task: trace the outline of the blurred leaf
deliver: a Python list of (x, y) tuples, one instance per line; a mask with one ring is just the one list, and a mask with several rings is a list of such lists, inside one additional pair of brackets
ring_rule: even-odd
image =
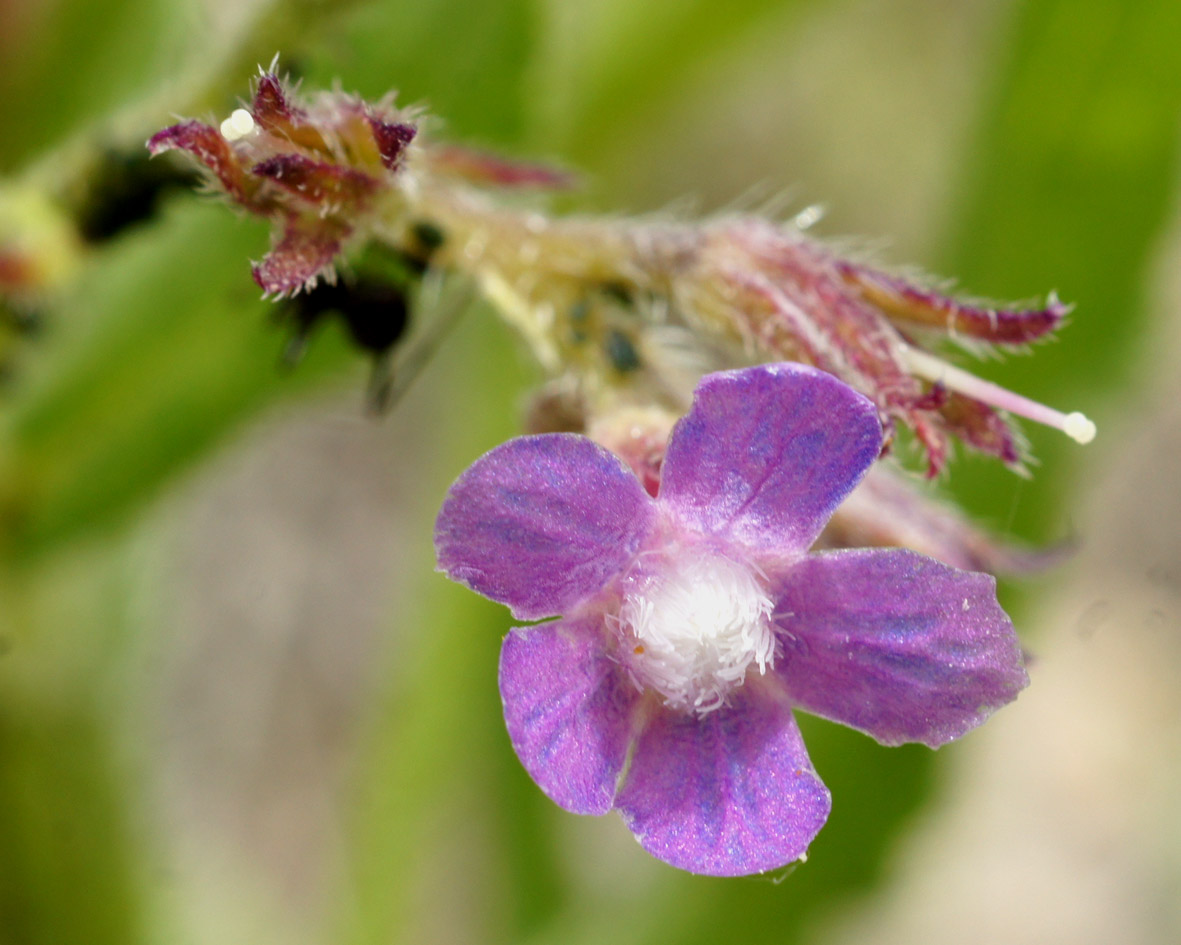
[[(503, 799), (487, 795), (490, 758), (498, 746), (487, 735), (486, 718), (497, 716), (496, 673), (497, 635), (479, 633), (488, 624), (487, 604), (457, 588), (437, 587), (425, 596), (415, 624), (432, 628), (398, 659), (414, 665), (413, 676), (396, 672), (396, 685), (375, 722), (354, 807), (349, 909), (343, 933), (328, 940), (359, 945), (440, 939), (433, 931), (454, 921), (476, 921), (489, 944), (502, 938), (504, 902), (516, 889), (504, 880), (513, 872), (501, 858), (486, 856), (486, 821)], [(462, 875), (464, 908), (455, 918), (436, 915), (447, 898), (450, 874)], [(479, 792), (485, 802), (472, 811), (471, 792)]]
[(9, 550), (26, 555), (99, 526), (114, 524), (155, 495), (166, 480), (202, 456), (226, 434), (263, 405), (318, 381), (345, 361), (345, 344), (329, 334), (318, 338), (304, 363), (288, 376), (276, 368), (282, 340), (268, 323), (268, 304), (260, 302), (246, 262), (267, 244), (263, 228), (246, 225), (211, 201), (188, 201), (158, 226), (121, 242), (97, 258), (57, 316), (57, 336), (45, 340), (54, 359), (14, 404), (6, 423), (7, 460), (0, 511), (7, 523)]
[(709, 0), (652, 0), (642, 3), (625, 0), (590, 4), (567, 4), (558, 0), (550, 5), (551, 36), (537, 70), (534, 100), (535, 134), (548, 146), (561, 148), (571, 159), (593, 167), (594, 154), (606, 142), (625, 140), (630, 126), (680, 88), (721, 50), (725, 50), (744, 34), (753, 32), (762, 20), (805, 7), (805, 0), (737, 0), (723, 4)]
[(944, 271), (955, 272), (966, 289), (1002, 298), (1030, 297), (1054, 288), (1077, 308), (1058, 345), (1039, 347), (1034, 359), (1017, 359), (981, 371), (1004, 384), (1064, 410), (1083, 409), (1100, 421), (1100, 435), (1094, 445), (1082, 449), (1055, 432), (1027, 428), (1042, 466), (1031, 483), (1021, 483), (992, 464), (960, 462), (952, 472), (952, 488), (963, 501), (1024, 536), (1061, 537), (1061, 508), (1071, 491), (1062, 486), (1068, 464), (1087, 462), (1086, 450), (1103, 450), (1103, 399), (1128, 381), (1127, 364), (1146, 326), (1146, 279), (1153, 250), (1172, 206), (1181, 122), (1181, 6), (1171, 0), (1102, 0), (1084, 5), (1061, 0), (1020, 3), (1007, 43), (1009, 56), (993, 91), (993, 102), (976, 139)]
[(311, 85), (327, 87), (338, 77), (345, 88), (375, 99), (396, 88), (400, 105), (424, 103), (452, 137), (483, 139), (497, 144), (511, 143), (519, 137), (522, 123), (522, 102), (530, 90), (525, 87), (525, 70), (529, 64), (536, 30), (534, 0), (421, 0), (417, 2), (375, 2), (365, 4), (339, 28), (323, 53), (309, 61), (306, 73)]
[(59, 556), (35, 572), (0, 573), (0, 943), (30, 945), (84, 942), (96, 945), (132, 945), (144, 941), (142, 852), (137, 820), (112, 728), (113, 669), (127, 644), (128, 577), (137, 562), (106, 544), (79, 554)]
[(100, 945), (132, 945), (143, 940), (139, 920), (133, 853), (128, 847), (122, 799), (106, 756), (103, 720), (81, 706), (61, 707), (41, 704), (17, 705), (8, 694), (0, 699), (0, 943), (15, 945), (59, 945), (72, 942)]
[(173, 67), (189, 33), (197, 6), (189, 0), (60, 0), (42, 5), (35, 0), (17, 0), (14, 6), (28, 4), (34, 11), (21, 18), (30, 24), (27, 35), (16, 34), (0, 68), (0, 164), (0, 173), (13, 170), (83, 121), (92, 121), (118, 107), (130, 96), (152, 91), (152, 80), (159, 82)]

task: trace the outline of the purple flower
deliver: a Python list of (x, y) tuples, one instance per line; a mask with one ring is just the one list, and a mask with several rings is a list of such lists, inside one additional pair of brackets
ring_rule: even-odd
[(829, 375), (801, 365), (776, 364), (710, 375), (698, 385), (691, 411), (672, 432), (655, 499), (615, 455), (580, 435), (550, 434), (514, 439), (483, 456), (453, 484), (437, 520), (436, 543), (440, 570), (527, 620), (560, 615), (562, 619), (512, 630), (503, 644), (499, 678), (508, 732), (521, 761), (542, 790), (564, 809), (588, 815), (618, 810), (646, 850), (676, 867), (703, 874), (738, 875), (776, 868), (802, 856), (828, 816), (831, 797), (809, 760), (792, 712), (795, 707), (855, 727), (887, 745), (918, 741), (935, 748), (975, 727), (1027, 684), (1020, 648), (990, 576), (957, 570), (907, 550), (883, 549), (807, 553), (826, 521), (879, 455), (883, 432), (873, 403)]

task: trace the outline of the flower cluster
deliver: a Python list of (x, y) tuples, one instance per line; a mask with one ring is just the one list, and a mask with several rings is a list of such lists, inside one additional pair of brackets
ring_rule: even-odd
[(918, 741), (935, 748), (973, 728), (1027, 684), (1021, 651), (989, 576), (961, 571), (901, 548), (807, 553), (831, 514), (879, 456), (883, 437), (875, 405), (829, 375), (801, 365), (775, 364), (710, 375), (698, 386), (691, 410), (673, 431), (654, 498), (615, 454), (576, 434), (547, 434), (513, 439), (479, 459), (450, 489), (435, 527), (439, 567), (450, 577), (509, 607), (518, 619), (562, 618), (510, 632), (501, 651), (500, 686), (510, 738), (526, 770), (554, 801), (577, 814), (620, 812), (645, 849), (675, 866), (703, 874), (736, 875), (773, 869), (802, 856), (830, 813), (830, 795), (810, 763), (792, 713), (795, 707), (853, 726), (887, 745)]
[(890, 441), (895, 424), (907, 426), (925, 449), (930, 476), (946, 468), (953, 439), (1022, 470), (1025, 446), (1005, 412), (1053, 425), (1085, 443), (1095, 430), (1082, 414), (1063, 413), (987, 383), (948, 363), (929, 350), (944, 338), (975, 348), (1024, 346), (1056, 330), (1068, 309), (1051, 296), (1046, 305), (1025, 310), (969, 304), (839, 255), (806, 236), (801, 227), (745, 214), (704, 221), (555, 217), (501, 198), (505, 191), (569, 186), (569, 174), (425, 139), (414, 114), (333, 91), (302, 104), (272, 70), (260, 76), (249, 108), (240, 108), (217, 126), (192, 120), (164, 129), (147, 143), (153, 154), (178, 148), (212, 171), (213, 183), (242, 208), (277, 221), (278, 236), (253, 276), (268, 293), (292, 294), (330, 276), (351, 247), (376, 241), (433, 266), (472, 277), (495, 308), (525, 336), (543, 366), (556, 376), (573, 378), (588, 405), (590, 423), (624, 405), (656, 405), (681, 415), (694, 382), (703, 373), (761, 361), (799, 360), (835, 375), (874, 401)]
[[(987, 572), (1030, 567), (1040, 559), (997, 545), (877, 461), (892, 450), (897, 428), (908, 428), (925, 452), (928, 476), (945, 470), (955, 441), (1023, 471), (1024, 446), (1009, 414), (1046, 423), (1085, 443), (1096, 433), (1088, 418), (1033, 402), (949, 364), (938, 349), (954, 344), (971, 351), (1027, 345), (1055, 331), (1068, 310), (1053, 296), (1029, 310), (968, 303), (835, 252), (806, 235), (804, 225), (741, 214), (705, 220), (556, 217), (506, 193), (569, 186), (566, 173), (434, 141), (413, 113), (334, 92), (304, 102), (271, 71), (262, 73), (250, 102), (217, 125), (189, 121), (164, 129), (148, 142), (153, 154), (175, 148), (197, 159), (233, 203), (276, 222), (276, 241), (253, 275), (267, 293), (290, 296), (344, 271), (357, 273), (343, 292), (301, 296), (296, 321), (306, 328), (330, 309), (341, 312), (357, 340), (387, 360), (415, 315), (417, 278), (427, 271), (469, 281), (526, 340), (550, 378), (531, 408), (528, 435), (484, 455), (453, 484), (437, 520), (439, 569), (527, 620), (559, 619), (510, 631), (503, 645), (499, 683), (511, 742), (532, 778), (562, 807), (580, 813), (620, 812), (646, 850), (677, 867), (731, 876), (773, 869), (802, 856), (829, 814), (830, 795), (808, 759), (792, 711), (800, 709), (849, 725), (888, 745), (916, 741), (936, 748), (979, 724), (1027, 684), (1020, 647)], [(416, 275), (390, 295), (370, 293), (357, 257), (376, 246), (396, 255)]]

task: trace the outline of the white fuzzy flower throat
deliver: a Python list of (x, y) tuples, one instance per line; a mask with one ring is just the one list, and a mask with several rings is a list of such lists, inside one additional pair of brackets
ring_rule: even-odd
[(658, 566), (646, 561), (631, 581), (619, 613), (619, 626), (627, 647), (625, 656), (637, 684), (660, 691), (669, 707), (705, 714), (724, 705), (727, 695), (743, 683), (752, 663), (761, 674), (774, 663), (775, 639), (770, 620), (773, 605), (752, 568), (722, 556), (695, 551), (678, 555), (662, 556)]

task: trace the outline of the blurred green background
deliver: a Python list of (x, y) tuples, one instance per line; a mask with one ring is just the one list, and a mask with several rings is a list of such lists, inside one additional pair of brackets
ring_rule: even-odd
[(537, 377), (519, 343), (483, 308), (471, 313), (393, 415), (375, 422), (362, 414), (363, 364), (329, 331), (294, 374), (276, 370), (282, 343), (248, 273), (268, 233), (205, 197), (177, 195), (153, 221), (83, 253), (0, 394), (0, 943), (624, 943), (981, 941), (1164, 942), (1181, 937), (1179, 606), (1181, 581), (1176, 464), (1181, 457), (1177, 156), (1181, 111), (1181, 6), (1174, 1), (603, 0), (434, 0), (358, 2), (181, 0), (0, 1), (0, 176), (10, 188), (57, 194), (87, 154), (136, 145), (178, 113), (224, 116), (277, 49), (311, 89), (330, 85), (427, 104), (447, 136), (584, 170), (588, 186), (572, 209), (642, 212), (690, 204), (703, 213), (786, 193), (793, 211), (820, 201), (829, 211), (816, 232), (874, 246), (879, 259), (955, 277), (966, 292), (1012, 300), (1057, 291), (1077, 308), (1058, 342), (978, 371), (1062, 409), (1084, 409), (1100, 422), (1100, 439), (1085, 451), (1049, 431), (1028, 430), (1042, 465), (1032, 482), (966, 458), (943, 485), (1003, 536), (1041, 541), (1080, 537), (1083, 549), (1053, 575), (1003, 590), (1036, 661), (1032, 688), (985, 729), (936, 755), (922, 748), (881, 749), (859, 734), (805, 719), (812, 759), (834, 794), (834, 814), (803, 865), (785, 877), (719, 880), (687, 876), (646, 857), (615, 818), (579, 819), (555, 809), (520, 770), (503, 729), (494, 669), (508, 614), (434, 575), (430, 526), (446, 486), (475, 456), (516, 432), (523, 392)]

